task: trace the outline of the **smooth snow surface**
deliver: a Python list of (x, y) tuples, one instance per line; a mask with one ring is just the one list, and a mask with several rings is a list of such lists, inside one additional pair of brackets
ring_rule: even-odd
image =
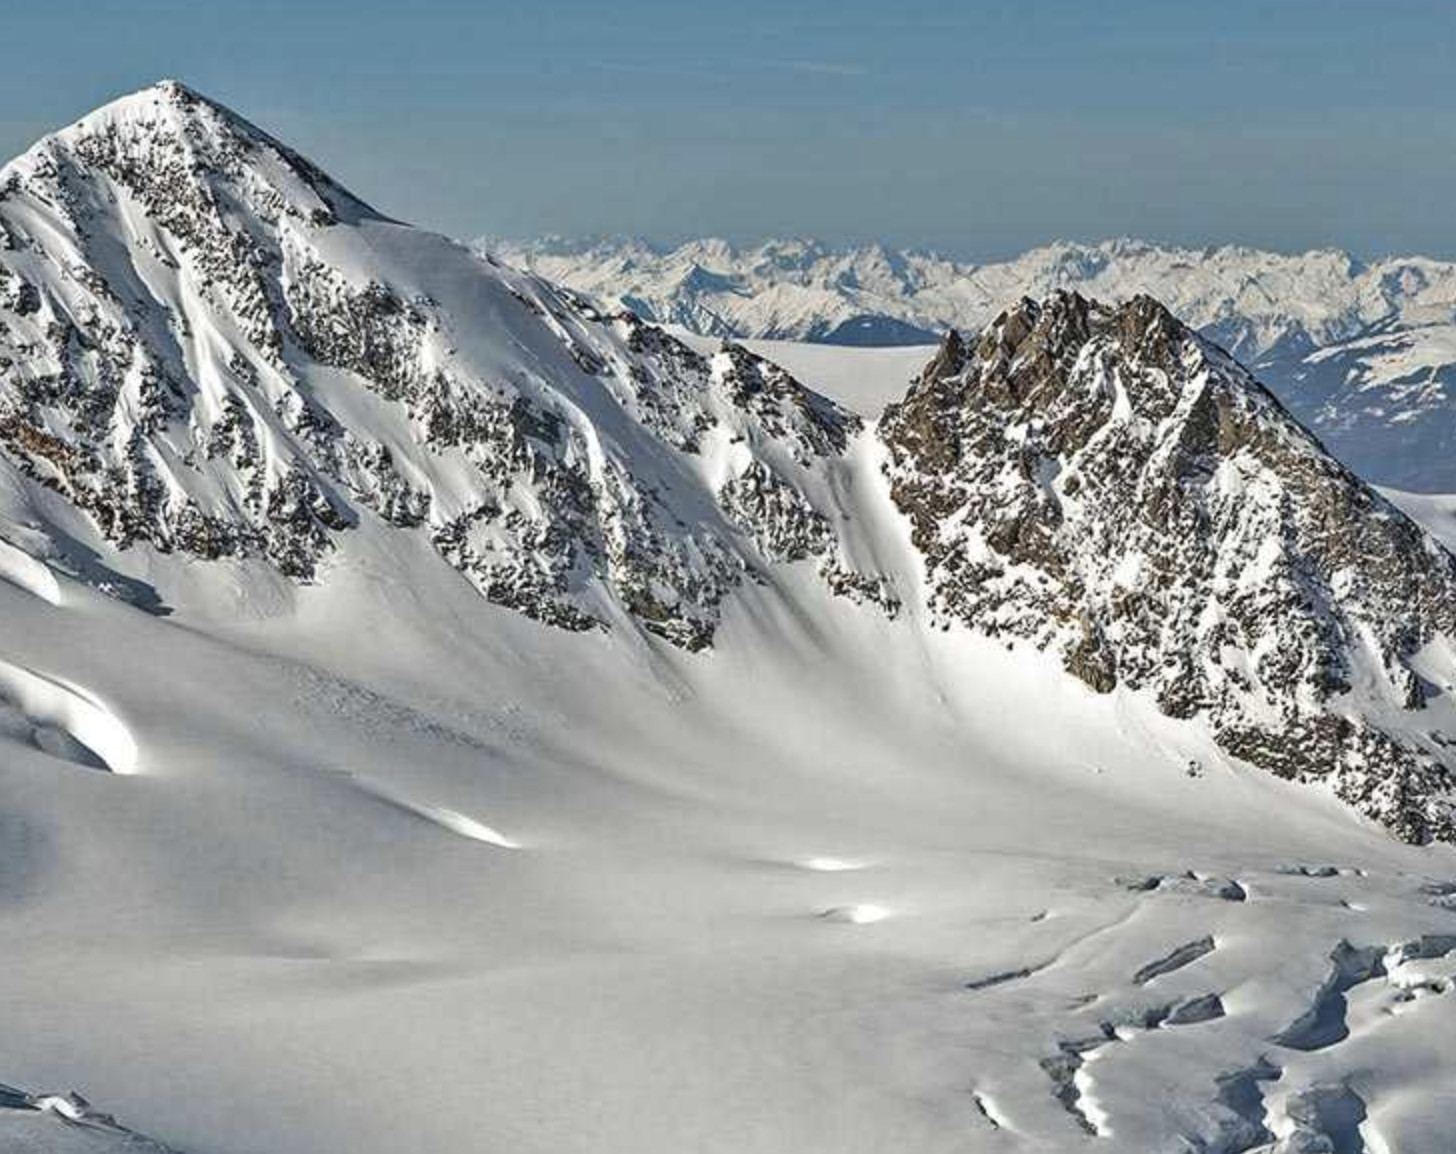
[[(936, 346), (919, 345), (879, 348), (856, 348), (781, 340), (750, 339), (738, 342), (757, 354), (784, 367), (801, 382), (863, 416), (877, 418), (887, 404), (903, 396), (910, 381), (935, 356)], [(721, 345), (720, 338), (702, 336), (674, 326), (672, 333), (702, 353), (710, 353)]]
[[(209, 1154), (456, 1154), (460, 1151), (794, 1154), (1076, 1151), (1108, 1134), (1120, 1151), (1257, 1150), (1302, 1128), (1349, 1149), (1448, 1152), (1456, 1018), (1456, 853), (1401, 846), (1321, 793), (1230, 766), (1207, 741), (1131, 696), (1094, 697), (1042, 657), (921, 627), (913, 604), (895, 621), (828, 595), (797, 567), (733, 599), (714, 652), (690, 656), (628, 635), (567, 635), (490, 606), (419, 548), (372, 528), (350, 537), (323, 584), (235, 609), (248, 567), (199, 567), (135, 550), (117, 559), (175, 609), (159, 619), (61, 576), (59, 605), (0, 582), (6, 669), (39, 670), (124, 724), (137, 745), (134, 776), (79, 772), (18, 737), (1, 761), (8, 1003), (0, 1066), (16, 1085), (75, 1085), (121, 1120), (174, 1149)], [(883, 562), (910, 563), (882, 494), (865, 495), (866, 535)]]

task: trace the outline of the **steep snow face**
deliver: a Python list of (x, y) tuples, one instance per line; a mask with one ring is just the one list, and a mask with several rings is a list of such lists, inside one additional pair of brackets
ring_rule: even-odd
[(1447, 744), (1452, 715), (1449, 639), (1456, 635), (1456, 561), (1411, 521), (1334, 460), (1237, 364), (1146, 296), (1111, 310), (1065, 292), (1040, 303), (1025, 301), (990, 324), (969, 349), (953, 333), (904, 401), (889, 408), (879, 430), (890, 452), (892, 499), (914, 524), (914, 540), (924, 555), (935, 616), (1060, 652), (1068, 670), (1102, 693), (1121, 685), (1148, 690), (1171, 717), (1206, 715), (1222, 748), (1285, 777), (1328, 781), (1339, 795), (1412, 841), (1456, 837), (1456, 796)]
[(630, 304), (639, 314), (707, 334), (855, 344), (917, 344), (952, 327), (978, 329), (1016, 299), (1070, 288), (1116, 304), (1144, 292), (1163, 301), (1182, 319), (1251, 365), (1287, 406), (1345, 462), (1375, 482), (1428, 491), (1456, 490), (1456, 455), (1449, 451), (1456, 413), (1450, 394), (1456, 351), (1456, 265), (1420, 257), (1390, 258), (1366, 265), (1334, 249), (1286, 255), (1233, 246), (1193, 250), (1121, 239), (1090, 246), (1057, 242), (1008, 261), (982, 265), (961, 264), (923, 253), (889, 251), (879, 246), (835, 250), (809, 241), (773, 241), (740, 250), (721, 241), (695, 241), (663, 253), (633, 239), (572, 243), (550, 238), (530, 243), (479, 242), (504, 258), (582, 291)]
[(289, 578), (313, 579), (343, 534), (368, 517), (429, 538), (437, 552), (491, 600), (568, 629), (591, 629), (625, 617), (689, 649), (709, 644), (723, 597), (768, 559), (818, 558), (838, 572), (825, 524), (834, 513), (827, 479), (859, 422), (773, 366), (735, 347), (709, 360), (627, 315), (604, 316), (535, 278), (499, 268), (447, 240), (382, 218), (300, 157), (236, 116), (172, 82), (118, 101), (42, 142), (0, 174), (0, 436), (8, 461), (88, 512), (114, 546), (146, 545), (202, 558), (263, 557)]

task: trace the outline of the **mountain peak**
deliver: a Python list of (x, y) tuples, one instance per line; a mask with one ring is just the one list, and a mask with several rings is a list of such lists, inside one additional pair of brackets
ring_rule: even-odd
[(1112, 307), (1091, 300), (1075, 290), (1059, 289), (1041, 300), (1026, 296), (996, 317), (983, 331), (976, 345), (976, 354), (983, 366), (999, 362), (1000, 372), (982, 374), (986, 381), (1007, 380), (1023, 393), (1038, 390), (1038, 376), (1064, 371), (1095, 334), (1108, 334), (1132, 356), (1164, 362), (1176, 357), (1175, 345), (1201, 341), (1197, 334), (1177, 319), (1160, 300), (1142, 292)]
[(201, 115), (227, 122), (231, 128), (261, 140), (273, 141), (267, 134), (221, 103), (206, 96), (177, 79), (165, 78), (150, 85), (115, 98), (98, 107), (51, 137), (64, 139), (74, 135), (98, 131), (107, 125), (142, 122), (178, 124)]
[(222, 106), (176, 78), (167, 77), (125, 96), (121, 97), (118, 101), (161, 101), (180, 107), (186, 107), (201, 103), (220, 110)]
[(770, 559), (815, 559), (838, 587), (850, 582), (830, 527), (841, 519), (820, 472), (843, 452), (857, 420), (744, 349), (708, 360), (630, 315), (606, 315), (578, 297), (475, 256), (453, 241), (373, 215), (300, 155), (177, 82), (165, 82), (116, 101), (42, 142), (0, 182), (0, 463), (64, 497), (95, 522), (100, 550), (133, 548), (262, 564), (271, 576), (313, 581), (347, 532), (364, 524), (417, 534), (490, 602), (578, 631), (627, 622), (690, 649), (710, 643), (724, 597)]
[(201, 100), (211, 104), (216, 104), (197, 91), (178, 79), (169, 77), (160, 79), (151, 86), (149, 90), (157, 93), (167, 99), (185, 103)]
[(1247, 372), (1146, 294), (1111, 307), (1067, 291), (1022, 301), (997, 317), (964, 358), (950, 339), (904, 400), (887, 410), (879, 431), (890, 453), (891, 492), (926, 560), (931, 610), (939, 619), (1059, 654), (1066, 668), (1097, 691), (1147, 689), (1171, 717), (1205, 716), (1224, 749), (1283, 776), (1330, 781), (1341, 795), (1412, 841), (1456, 837), (1453, 780), (1441, 746), (1386, 726), (1383, 717), (1423, 708), (1429, 685), (1419, 670), (1425, 646), (1456, 629), (1456, 560), (1328, 454)]
[(65, 205), (84, 203), (97, 175), (136, 193), (144, 183), (161, 197), (170, 183), (179, 202), (191, 199), (184, 190), (206, 188), (205, 200), (219, 193), (262, 201), (258, 207), (324, 223), (381, 215), (301, 155), (231, 109), (174, 79), (166, 79), (116, 99), (36, 143), (28, 152), (0, 170), (11, 185), (30, 181), (57, 186)]

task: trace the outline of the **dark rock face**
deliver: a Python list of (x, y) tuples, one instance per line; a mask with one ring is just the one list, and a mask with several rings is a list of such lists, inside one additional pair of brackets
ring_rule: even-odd
[(1066, 292), (1041, 303), (1024, 301), (988, 326), (969, 349), (953, 334), (902, 402), (888, 409), (879, 432), (889, 449), (892, 498), (911, 521), (914, 541), (926, 559), (933, 612), (942, 619), (1058, 652), (1068, 669), (1099, 693), (1121, 686), (1147, 690), (1172, 717), (1205, 716), (1228, 752), (1285, 777), (1329, 782), (1341, 796), (1412, 842), (1456, 838), (1453, 777), (1442, 745), (1411, 736), (1410, 717), (1434, 690), (1418, 673), (1423, 648), (1456, 628), (1456, 562), (1401, 513), (1334, 460), (1237, 364), (1146, 296), (1111, 310)]
[[(724, 596), (767, 561), (820, 558), (831, 586), (849, 588), (857, 576), (838, 566), (820, 474), (843, 452), (859, 421), (736, 345), (709, 359), (628, 314), (606, 317), (587, 301), (379, 216), (300, 157), (230, 112), (170, 82), (122, 100), (43, 142), (0, 174), (0, 461), (72, 500), (115, 547), (264, 560), (297, 581), (314, 580), (343, 535), (371, 518), (392, 529), (418, 532), (487, 599), (568, 630), (604, 628), (624, 615), (649, 632), (692, 650), (710, 644)], [(726, 470), (702, 464), (713, 447), (743, 446)]]

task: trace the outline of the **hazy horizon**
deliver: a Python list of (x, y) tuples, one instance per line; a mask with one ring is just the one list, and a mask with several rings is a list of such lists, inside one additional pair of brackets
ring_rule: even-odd
[(1195, 246), (1234, 243), (1289, 252), (1334, 246), (1368, 259), (1393, 253), (1456, 257), (1448, 206), (1456, 195), (1456, 103), (1447, 86), (1456, 32), (1441, 5), (1404, 0), (1361, 10), (1294, 0), (1270, 10), (1243, 0), (1203, 12), (1132, 0), (1111, 13), (1061, 1), (1011, 6), (973, 2), (948, 13), (920, 0), (894, 8), (854, 2), (833, 9), (747, 0), (728, 11), (684, 11), (660, 0), (626, 0), (608, 8), (574, 1), (535, 6), (424, 0), (407, 10), (375, 0), (261, 0), (243, 12), (223, 4), (152, 0), (104, 8), (64, 0), (11, 13), (7, 26), (18, 42), (65, 47), (65, 70), (45, 50), (25, 54), (0, 76), (0, 155), (6, 158), (113, 97), (174, 75), (290, 142), (383, 211), (457, 236), (642, 235), (661, 243), (710, 234), (739, 240), (808, 234), (833, 244), (873, 241), (980, 261), (1002, 258), (1057, 238), (1089, 242), (1120, 236)]
[(1083, 237), (1051, 236), (1002, 251), (964, 255), (934, 245), (898, 244), (877, 235), (846, 236), (836, 239), (811, 233), (791, 234), (727, 234), (716, 232), (665, 237), (623, 232), (572, 233), (549, 231), (529, 235), (485, 233), (460, 238), (468, 241), (501, 242), (516, 245), (554, 242), (565, 245), (581, 246), (631, 241), (643, 243), (661, 255), (693, 243), (723, 241), (739, 252), (770, 244), (816, 244), (833, 251), (880, 246), (891, 252), (923, 254), (964, 264), (995, 264), (1014, 260), (1032, 251), (1063, 245), (1091, 248), (1125, 242), (1150, 245), (1166, 249), (1212, 250), (1238, 248), (1295, 257), (1316, 252), (1337, 252), (1364, 266), (1390, 259), (1421, 258), (1456, 261), (1456, 256), (1450, 257), (1415, 250), (1366, 253), (1338, 244), (1285, 247), (1251, 244), (1235, 240), (1194, 241), (1175, 237), (1162, 238), (1148, 235), (1091, 235)]

